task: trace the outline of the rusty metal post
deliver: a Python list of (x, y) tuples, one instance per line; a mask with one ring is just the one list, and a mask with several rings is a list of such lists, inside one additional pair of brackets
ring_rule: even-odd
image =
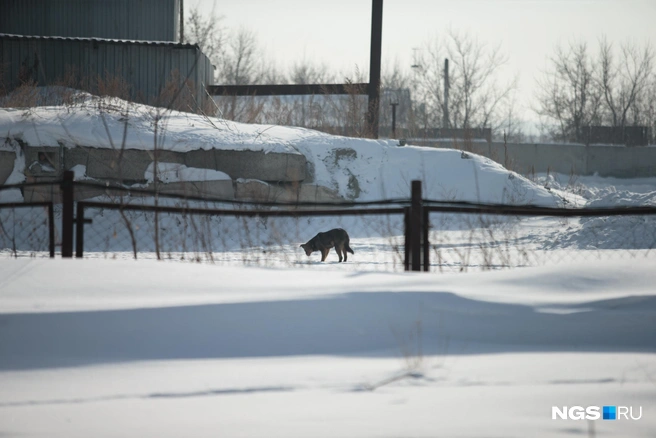
[(422, 244), (421, 246), (423, 212), (422, 201), (422, 192), (421, 181), (415, 180), (411, 184), (412, 191), (411, 196), (410, 219), (410, 227), (409, 231), (411, 244), (410, 245), (411, 267), (412, 271), (421, 271), (421, 260)]
[(73, 254), (73, 238), (74, 206), (74, 189), (73, 185), (74, 175), (73, 171), (65, 171), (63, 175), (63, 180), (61, 184), (62, 200), (63, 205), (62, 214), (62, 235), (61, 254), (63, 258), (71, 258)]

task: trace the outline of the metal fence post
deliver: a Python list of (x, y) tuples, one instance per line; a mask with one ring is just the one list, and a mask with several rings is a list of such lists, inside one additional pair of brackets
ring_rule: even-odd
[(429, 209), (423, 209), (422, 233), (423, 255), (423, 270), (428, 273), (430, 266), (430, 253), (429, 230)]
[(54, 213), (54, 206), (52, 202), (50, 202), (47, 208), (48, 210), (49, 235), (49, 252), (50, 258), (55, 258), (55, 236)]
[(75, 220), (76, 228), (76, 235), (75, 239), (76, 247), (76, 252), (75, 254), (76, 258), (83, 258), (84, 236), (84, 226), (85, 222), (84, 215), (84, 206), (82, 202), (78, 202), (77, 207), (77, 211)]
[(63, 207), (62, 214), (62, 235), (61, 254), (63, 258), (71, 258), (73, 254), (73, 242), (74, 198), (73, 186), (74, 174), (72, 171), (65, 171), (63, 175), (63, 180), (61, 184), (62, 198)]
[(404, 207), (404, 267), (405, 271), (410, 271), (410, 243), (411, 245), (410, 236), (410, 207)]
[(411, 271), (421, 271), (421, 262), (422, 244), (421, 246), (423, 212), (422, 203), (422, 192), (421, 181), (415, 180), (411, 182), (411, 199), (409, 233), (410, 241)]

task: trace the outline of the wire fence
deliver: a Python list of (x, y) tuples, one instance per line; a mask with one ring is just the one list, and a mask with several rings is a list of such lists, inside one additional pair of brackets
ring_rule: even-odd
[[(196, 198), (82, 182), (51, 182), (36, 190), (33, 184), (0, 187), (0, 257), (48, 257), (58, 253), (64, 255), (88, 258), (129, 259), (153, 259), (233, 265), (310, 268), (329, 267), (369, 271), (398, 271), (409, 269), (437, 272), (462, 272), (532, 266), (596, 259), (656, 258), (656, 206), (644, 206), (584, 209), (505, 205), (485, 205), (424, 200), (415, 192), (407, 199), (363, 203), (321, 204), (250, 203), (200, 197)], [(337, 252), (333, 247), (323, 263), (319, 246), (309, 257), (301, 246), (319, 234), (336, 228), (347, 230), (351, 252), (344, 264)], [(67, 214), (66, 187), (72, 191)], [(94, 198), (73, 201), (90, 193)]]
[(55, 218), (61, 210), (61, 206), (54, 205), (51, 195), (48, 200), (44, 197), (26, 200), (26, 191), (59, 191), (58, 186), (49, 182), (47, 183), (32, 183), (17, 185), (6, 185), (0, 186), (0, 257), (54, 257), (56, 238)]
[[(142, 201), (129, 204), (116, 204), (109, 202), (78, 202), (78, 211), (83, 210), (84, 219), (92, 221), (84, 227), (83, 256), (113, 258), (151, 258), (224, 264), (239, 264), (272, 267), (298, 266), (305, 267), (319, 263), (321, 257), (319, 251), (307, 256), (301, 246), (320, 232), (338, 228), (346, 229), (355, 254), (349, 259), (362, 269), (403, 270), (403, 208), (361, 208), (322, 210), (291, 210), (287, 208), (235, 205), (206, 201), (202, 207), (196, 202), (181, 202), (161, 200), (156, 204)], [(325, 261), (331, 264), (339, 260), (334, 248)]]
[[(612, 211), (598, 212), (594, 215), (576, 216), (564, 216), (562, 211), (545, 214), (537, 211), (533, 214), (521, 216), (478, 213), (449, 213), (433, 211), (429, 213), (430, 270), (442, 272), (466, 272), (514, 267), (536, 266), (592, 260), (614, 260), (649, 257), (656, 260), (656, 216), (648, 208), (636, 215), (616, 208)], [(574, 215), (580, 212), (571, 211)]]

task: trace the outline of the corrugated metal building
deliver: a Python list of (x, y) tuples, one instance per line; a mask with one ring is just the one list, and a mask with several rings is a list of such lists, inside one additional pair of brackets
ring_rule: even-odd
[(177, 43), (181, 0), (0, 0), (0, 92), (9, 92), (24, 83), (33, 82), (39, 85), (64, 85), (98, 93), (109, 81), (120, 82), (129, 90), (128, 97), (135, 101), (156, 105), (166, 105), (160, 98), (163, 91), (175, 81), (180, 85), (187, 79), (193, 84), (193, 100), (201, 107), (207, 101), (205, 87), (213, 84), (214, 68), (209, 60), (196, 45)]
[(130, 40), (167, 41), (172, 42), (179, 41), (179, 20), (180, 0), (0, 0), (0, 33), (25, 35), (100, 38)]
[[(130, 98), (135, 101), (156, 105), (167, 104), (158, 99), (171, 79), (181, 84), (187, 78), (193, 85), (194, 92), (201, 106), (205, 101), (205, 86), (213, 84), (213, 66), (197, 45), (160, 42), (130, 41), (84, 38), (40, 37), (0, 34), (0, 83), (7, 92), (22, 84), (32, 80), (38, 85), (71, 85), (72, 80), (83, 89), (97, 94), (99, 82), (121, 79), (128, 85)], [(175, 72), (179, 73), (179, 79), (175, 77)]]

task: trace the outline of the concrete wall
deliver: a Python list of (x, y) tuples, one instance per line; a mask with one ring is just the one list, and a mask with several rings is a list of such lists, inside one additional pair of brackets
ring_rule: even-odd
[(607, 177), (631, 178), (656, 176), (656, 147), (651, 146), (643, 147), (629, 147), (617, 145), (549, 144), (509, 143), (505, 145), (501, 142), (484, 142), (459, 143), (455, 145), (448, 140), (426, 144), (435, 147), (464, 149), (487, 157), (521, 174), (552, 172), (565, 174), (588, 175), (596, 174)]
[(15, 157), (16, 157), (15, 153), (7, 151), (0, 151), (0, 185), (4, 184), (12, 173), (14, 167)]
[[(158, 162), (183, 164), (190, 168), (210, 169), (225, 172), (231, 180), (205, 181), (186, 181), (158, 184), (161, 192), (190, 196), (203, 196), (229, 200), (234, 199), (265, 202), (337, 202), (344, 199), (331, 189), (313, 184), (305, 157), (300, 154), (253, 151), (238, 151), (209, 149), (185, 152), (158, 151)], [(107, 188), (79, 188), (75, 195), (77, 200), (87, 199), (104, 194), (118, 195), (117, 187), (138, 184), (139, 189), (144, 187), (146, 169), (154, 160), (153, 151), (126, 150), (121, 153), (117, 150), (78, 146), (71, 148), (65, 147), (31, 146), (22, 144), (21, 148), (25, 158), (25, 173), (28, 182), (47, 182), (59, 180), (64, 170), (85, 165), (87, 177), (108, 183)], [(58, 188), (44, 186), (26, 189), (23, 196), (26, 201), (60, 200)], [(13, 169), (16, 152), (0, 151), (0, 185), (4, 183)], [(153, 189), (152, 182), (145, 190)]]

